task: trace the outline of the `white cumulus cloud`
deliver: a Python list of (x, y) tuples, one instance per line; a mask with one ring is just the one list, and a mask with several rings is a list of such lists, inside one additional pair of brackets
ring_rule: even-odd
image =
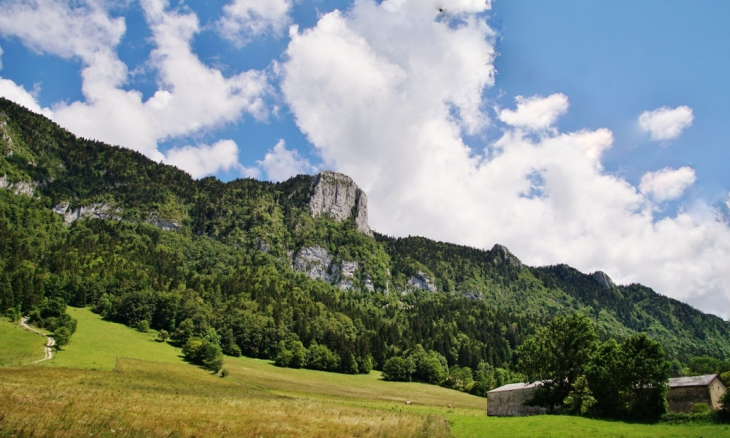
[(0, 97), (3, 97), (21, 105), (34, 112), (50, 117), (52, 116), (51, 110), (47, 108), (42, 108), (37, 102), (33, 94), (28, 91), (23, 87), (8, 79), (0, 78)]
[(168, 150), (165, 155), (164, 162), (177, 167), (189, 173), (192, 177), (196, 179), (222, 171), (226, 171), (233, 168), (243, 170), (238, 160), (238, 146), (233, 140), (221, 140), (212, 145), (207, 145), (189, 146)]
[(549, 128), (554, 124), (558, 117), (567, 112), (569, 105), (568, 98), (564, 94), (558, 93), (545, 98), (538, 96), (534, 96), (527, 98), (520, 96), (516, 96), (517, 108), (515, 111), (506, 109), (499, 111), (499, 119), (505, 123), (515, 127), (520, 127), (535, 130), (539, 130)]
[(673, 109), (668, 107), (664, 107), (651, 111), (646, 111), (639, 116), (639, 123), (642, 129), (647, 132), (652, 140), (659, 141), (669, 140), (677, 138), (685, 129), (692, 125), (694, 118), (693, 112), (691, 108), (687, 106), (680, 106)]
[[(640, 282), (670, 296), (727, 316), (730, 300), (730, 228), (714, 216), (709, 207), (697, 204), (670, 217), (656, 218), (657, 203), (689, 184), (688, 170), (680, 170), (669, 183), (659, 176), (644, 192), (621, 177), (605, 172), (600, 162), (601, 154), (613, 145), (613, 134), (607, 129), (560, 132), (552, 126), (559, 115), (568, 110), (568, 99), (562, 94), (518, 99), (516, 109), (497, 113), (508, 125), (500, 138), (477, 150), (464, 144), (463, 134), (480, 130), (487, 122), (482, 96), (484, 88), (493, 85), (493, 34), (479, 13), (488, 5), (462, 1), (451, 6), (459, 17), (455, 22), (444, 19), (434, 3), (417, 0), (360, 0), (348, 11), (325, 14), (313, 28), (303, 31), (294, 28), (282, 67), (282, 90), (299, 126), (319, 151), (326, 166), (348, 174), (368, 193), (371, 227), (391, 235), (419, 235), (479, 247), (503, 243), (527, 263), (535, 265), (568, 263), (586, 272), (603, 270), (620, 283)], [(538, 137), (529, 134), (538, 129)]]
[(156, 160), (164, 158), (157, 148), (158, 142), (169, 138), (187, 135), (238, 120), (246, 114), (262, 120), (268, 114), (263, 99), (271, 90), (264, 72), (250, 70), (227, 77), (219, 70), (203, 64), (191, 49), (191, 41), (200, 30), (198, 19), (194, 13), (171, 10), (166, 0), (142, 0), (141, 5), (152, 34), (151, 40), (154, 45), (148, 64), (157, 74), (158, 90), (145, 102), (140, 91), (122, 89), (128, 78), (127, 66), (117, 57), (116, 49), (126, 29), (123, 18), (111, 18), (104, 2), (96, 0), (69, 2), (58, 0), (34, 0), (21, 2), (12, 0), (3, 5), (3, 12), (0, 16), (0, 34), (17, 37), (27, 46), (40, 52), (80, 60), (82, 64), (82, 90), (85, 100), (54, 105), (52, 119), (76, 134), (137, 150)]
[(642, 193), (652, 196), (657, 201), (663, 201), (675, 199), (681, 196), (685, 189), (696, 182), (695, 170), (690, 167), (686, 166), (678, 169), (665, 168), (655, 172), (648, 172), (642, 178), (639, 187)]
[(224, 15), (217, 23), (220, 34), (225, 38), (240, 46), (244, 45), (249, 42), (251, 38), (268, 32), (275, 36), (279, 36), (290, 23), (291, 19), (289, 14), (293, 4), (292, 0), (235, 0), (224, 7)]
[(296, 150), (290, 150), (286, 148), (284, 140), (279, 140), (273, 149), (269, 150), (266, 154), (263, 160), (257, 162), (260, 168), (264, 170), (269, 180), (274, 181), (282, 181), (299, 174), (310, 173), (316, 171), (315, 167), (310, 164), (308, 160), (300, 156)]

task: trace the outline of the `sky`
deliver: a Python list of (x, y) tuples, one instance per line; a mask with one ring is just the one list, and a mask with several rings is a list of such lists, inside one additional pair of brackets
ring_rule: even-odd
[(503, 0), (261, 0), (189, 1), (141, 0), (0, 0), (0, 94), (48, 117), (78, 135), (137, 150), (155, 160), (177, 166), (197, 178), (213, 175), (225, 181), (245, 177), (282, 181), (296, 174), (330, 169), (350, 175), (368, 195), (371, 228), (392, 236), (416, 235), (487, 249), (500, 242), (530, 266), (566, 263), (586, 273), (603, 270), (618, 284), (642, 283), (665, 295), (727, 319), (730, 313), (730, 172), (724, 171), (730, 158), (730, 83), (730, 28), (723, 22), (730, 14), (730, 2), (658, 0), (633, 1)]

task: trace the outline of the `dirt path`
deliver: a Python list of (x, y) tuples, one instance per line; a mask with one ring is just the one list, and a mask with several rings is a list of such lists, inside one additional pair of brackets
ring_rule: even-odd
[(26, 329), (47, 338), (47, 343), (45, 347), (45, 358), (32, 362), (33, 363), (37, 363), (49, 360), (53, 357), (52, 352), (52, 348), (55, 344), (55, 340), (52, 337), (48, 336), (41, 332), (35, 329), (28, 325), (27, 321), (29, 320), (26, 316), (21, 319), (21, 325)]

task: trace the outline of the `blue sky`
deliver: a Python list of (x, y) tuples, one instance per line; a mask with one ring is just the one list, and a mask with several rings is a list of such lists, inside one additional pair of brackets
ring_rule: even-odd
[(418, 235), (485, 248), (501, 242), (529, 264), (568, 263), (586, 272), (603, 270), (620, 283), (640, 282), (712, 313), (730, 317), (730, 229), (727, 216), (730, 173), (723, 171), (730, 156), (726, 141), (730, 133), (730, 88), (725, 73), (730, 70), (730, 30), (723, 20), (730, 15), (730, 3), (722, 1), (592, 1), (454, 0), (242, 0), (184, 2), (157, 0), (0, 0), (0, 62), (0, 93), (46, 115), (77, 134), (138, 150), (154, 159), (181, 167), (197, 178), (212, 174), (224, 180), (250, 176), (274, 181), (327, 168), (347, 173), (368, 193), (371, 227), (391, 235)]

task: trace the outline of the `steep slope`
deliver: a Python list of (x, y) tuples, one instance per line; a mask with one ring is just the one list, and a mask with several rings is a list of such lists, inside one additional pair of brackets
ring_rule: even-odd
[(586, 275), (566, 266), (529, 268), (500, 244), (487, 251), (417, 237), (398, 239), (372, 233), (367, 223), (367, 197), (349, 177), (329, 171), (313, 176), (301, 175), (277, 184), (245, 178), (225, 183), (211, 177), (196, 181), (177, 168), (156, 163), (133, 151), (78, 138), (48, 120), (0, 98), (0, 188), (0, 251), (0, 311), (18, 307), (25, 313), (50, 297), (60, 297), (74, 306), (92, 305), (106, 318), (134, 326), (145, 320), (154, 328), (169, 330), (179, 343), (195, 335), (219, 344), (227, 354), (273, 358), (284, 344), (300, 341), (305, 349), (320, 344), (335, 353), (339, 372), (363, 372), (419, 344), (442, 355), (450, 366), (507, 366), (513, 359), (512, 351), (534, 328), (556, 314), (580, 310), (592, 316), (603, 336), (623, 337), (635, 331), (646, 331), (664, 343), (672, 358), (684, 360), (696, 355), (730, 358), (730, 328), (726, 322), (659, 295), (641, 285), (615, 286), (605, 274)]

